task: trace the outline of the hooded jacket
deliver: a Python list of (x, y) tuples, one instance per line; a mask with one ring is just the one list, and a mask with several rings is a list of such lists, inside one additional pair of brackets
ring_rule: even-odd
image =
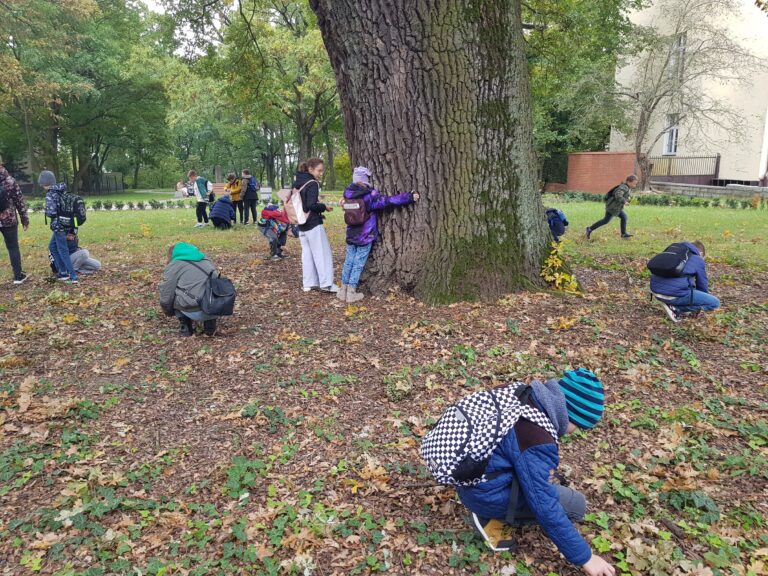
[(50, 219), (50, 229), (55, 232), (64, 232), (68, 231), (68, 227), (64, 226), (58, 219), (59, 209), (61, 202), (61, 194), (65, 192), (67, 188), (65, 183), (60, 183), (52, 186), (46, 191), (45, 202), (45, 216)]
[(20, 219), (23, 226), (29, 225), (29, 221), (27, 209), (19, 186), (15, 180), (9, 173), (4, 166), (0, 165), (0, 195), (2, 195), (5, 202), (5, 209), (0, 212), (0, 228), (13, 228), (17, 226)]
[[(583, 566), (592, 556), (591, 548), (573, 525), (560, 503), (556, 489), (550, 481), (551, 472), (557, 469), (559, 462), (558, 446), (555, 439), (543, 428), (525, 419), (521, 418), (493, 452), (485, 471), (491, 479), (471, 487), (457, 486), (458, 495), (465, 506), (481, 517), (505, 519), (509, 505), (511, 487), (515, 478), (518, 480), (522, 496), (516, 511), (520, 511), (526, 505), (534, 514), (538, 523), (568, 561), (577, 566)], [(568, 419), (565, 398), (556, 381), (550, 381), (545, 384), (535, 381), (531, 384), (533, 391), (529, 403), (547, 415), (560, 436), (566, 434)]]
[(214, 218), (229, 222), (236, 220), (236, 215), (232, 201), (229, 196), (224, 195), (215, 202), (212, 207), (209, 214), (209, 218), (214, 219)]
[(691, 252), (684, 268), (683, 273), (680, 277), (672, 278), (666, 278), (654, 275), (651, 276), (650, 285), (650, 289), (652, 293), (677, 298), (683, 297), (690, 294), (693, 289), (708, 293), (708, 277), (706, 271), (706, 265), (704, 260), (696, 246), (689, 242), (682, 242)]
[(226, 183), (224, 188), (225, 194), (229, 194), (231, 198), (232, 202), (239, 202), (242, 198), (242, 194), (243, 190), (241, 181), (239, 178), (235, 178), (235, 179)]
[(214, 272), (214, 277), (218, 277), (219, 274), (212, 262), (194, 245), (186, 243), (179, 243), (174, 246), (171, 260), (164, 270), (162, 280), (159, 286), (160, 296), (160, 306), (166, 315), (173, 316), (175, 310), (187, 312), (196, 312), (201, 310), (198, 302), (203, 297), (210, 272)]
[(363, 184), (353, 183), (345, 191), (343, 196), (347, 199), (358, 199), (362, 198), (365, 203), (368, 217), (363, 224), (355, 226), (347, 226), (346, 240), (348, 244), (363, 246), (373, 243), (378, 239), (378, 221), (376, 212), (381, 211), (391, 206), (401, 206), (413, 203), (413, 197), (410, 192), (389, 196), (383, 195), (377, 190)]
[(297, 226), (301, 232), (307, 232), (322, 224), (324, 219), (322, 215), (327, 209), (326, 205), (319, 200), (320, 188), (318, 181), (310, 182), (316, 179), (307, 172), (296, 172), (293, 188), (297, 190), (302, 188), (306, 184), (301, 193), (301, 198), (304, 211), (310, 214), (305, 224)]
[(606, 212), (615, 216), (619, 214), (624, 208), (626, 204), (630, 202), (631, 198), (631, 190), (626, 183), (621, 183), (616, 189), (610, 199), (606, 201)]

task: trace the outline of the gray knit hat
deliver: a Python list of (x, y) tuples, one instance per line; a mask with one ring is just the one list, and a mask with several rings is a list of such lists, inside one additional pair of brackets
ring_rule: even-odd
[(53, 186), (57, 183), (54, 173), (48, 170), (44, 170), (39, 174), (38, 183), (41, 187), (49, 186)]
[(565, 396), (557, 380), (549, 380), (543, 383), (535, 379), (531, 384), (536, 399), (543, 409), (546, 414), (557, 430), (558, 436), (562, 437), (567, 433), (569, 418)]

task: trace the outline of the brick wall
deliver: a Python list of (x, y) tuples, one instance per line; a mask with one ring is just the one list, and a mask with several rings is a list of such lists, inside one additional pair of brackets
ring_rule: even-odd
[(603, 194), (626, 179), (627, 176), (635, 172), (635, 155), (631, 152), (583, 152), (569, 155), (568, 168), (567, 189), (573, 191), (589, 192)]

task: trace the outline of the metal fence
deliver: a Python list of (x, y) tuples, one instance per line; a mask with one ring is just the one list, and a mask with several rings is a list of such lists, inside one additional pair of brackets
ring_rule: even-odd
[(648, 158), (650, 167), (652, 181), (659, 182), (671, 182), (697, 184), (708, 184), (719, 177), (720, 154), (713, 156), (657, 156)]

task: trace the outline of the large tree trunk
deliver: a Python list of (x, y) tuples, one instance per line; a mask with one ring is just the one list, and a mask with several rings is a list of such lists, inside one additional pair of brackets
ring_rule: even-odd
[(365, 284), (374, 292), (396, 284), (433, 302), (492, 297), (538, 283), (541, 264), (548, 248), (548, 235), (540, 197), (537, 190), (530, 101), (522, 33), (519, 0), (309, 0), (317, 16), (337, 80), (342, 105), (345, 131), (352, 163), (370, 166), (377, 184), (387, 192), (417, 189), (423, 196), (418, 206), (397, 210), (381, 218), (381, 238), (373, 251)]
[(335, 155), (334, 144), (327, 126), (323, 127), (323, 134), (326, 146), (326, 156), (325, 160), (327, 164), (326, 180), (325, 184), (328, 189), (332, 190), (336, 190), (337, 186), (337, 183), (335, 167)]

